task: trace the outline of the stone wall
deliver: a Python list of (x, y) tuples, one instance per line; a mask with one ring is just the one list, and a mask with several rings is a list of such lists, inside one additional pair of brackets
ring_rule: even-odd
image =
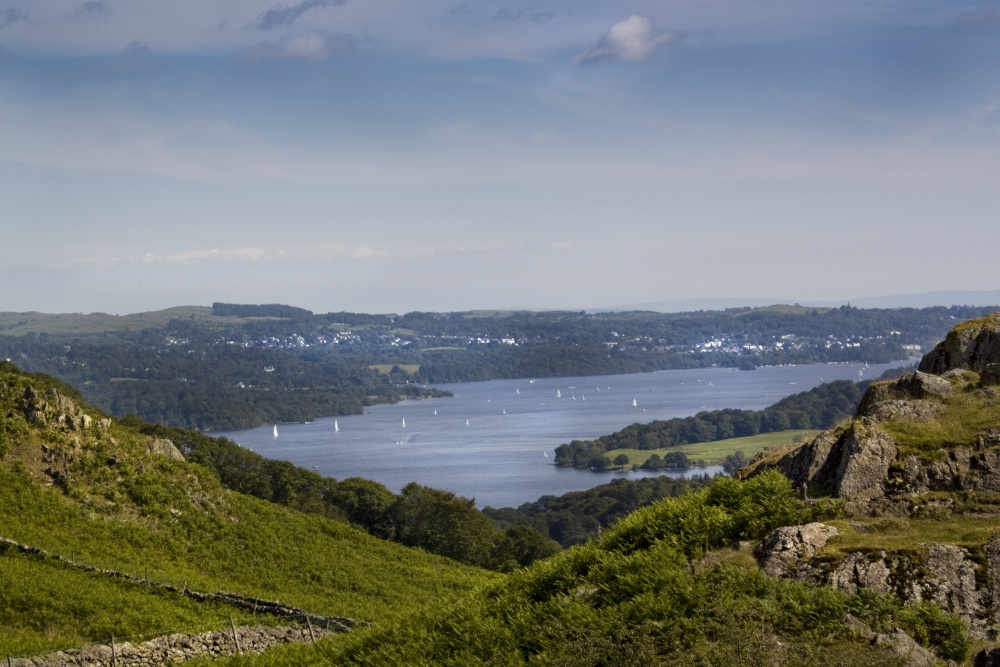
[(342, 617), (330, 617), (313, 614), (305, 610), (283, 603), (230, 592), (220, 591), (212, 593), (199, 592), (153, 581), (140, 577), (117, 571), (98, 568), (56, 555), (34, 546), (22, 544), (10, 539), (0, 536), (0, 553), (8, 549), (13, 549), (22, 553), (56, 561), (64, 566), (95, 574), (117, 578), (130, 583), (154, 587), (186, 596), (200, 602), (219, 602), (235, 608), (249, 612), (306, 621), (318, 627), (330, 628), (344, 633), (354, 626), (369, 624)]
[(256, 625), (191, 634), (171, 634), (140, 643), (120, 642), (69, 649), (23, 658), (10, 658), (10, 667), (152, 667), (206, 656), (213, 657), (243, 653), (259, 653), (279, 643), (307, 642), (334, 634), (335, 630), (300, 625), (269, 627)]

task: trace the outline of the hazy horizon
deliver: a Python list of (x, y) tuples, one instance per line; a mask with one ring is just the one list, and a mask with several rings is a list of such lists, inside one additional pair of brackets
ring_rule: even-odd
[(159, 3), (116, 0), (4, 0), (0, 5), (0, 261), (1, 311), (132, 313), (194, 303), (288, 303), (319, 312), (453, 311), (490, 308), (593, 309), (622, 305), (790, 296), (803, 303), (999, 288), (990, 258), (1000, 249), (1000, 10), (995, 3), (876, 1), (808, 4), (786, 0), (687, 2), (499, 1), (218, 0)]

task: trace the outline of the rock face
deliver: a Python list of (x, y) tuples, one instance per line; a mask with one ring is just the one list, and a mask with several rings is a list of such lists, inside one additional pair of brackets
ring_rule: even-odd
[(43, 396), (30, 385), (25, 388), (21, 401), (20, 406), (27, 420), (32, 423), (53, 426), (65, 431), (80, 431), (85, 430), (91, 426), (93, 420), (70, 398), (62, 395), (59, 391), (53, 388), (48, 390)]
[(986, 376), (985, 383), (991, 384), (1000, 378), (1000, 313), (995, 313), (985, 317), (964, 323), (956, 327), (929, 353), (921, 361), (918, 370), (925, 373), (941, 374), (953, 369), (964, 369), (971, 370)]
[(155, 439), (147, 446), (150, 453), (168, 458), (174, 460), (183, 462), (185, 460), (183, 455), (176, 447), (170, 439)]
[(931, 602), (961, 617), (973, 637), (984, 640), (994, 638), (1000, 621), (1000, 539), (986, 546), (988, 582), (984, 584), (976, 579), (979, 565), (968, 551), (954, 545), (930, 543), (915, 551), (898, 552), (850, 552), (839, 563), (815, 557), (831, 536), (839, 533), (836, 528), (819, 523), (777, 529), (758, 546), (756, 555), (761, 568), (769, 575), (790, 578), (819, 580), (849, 594), (865, 589), (896, 595), (903, 603)]
[(858, 416), (872, 416), (877, 407), (888, 402), (904, 403), (919, 402), (925, 402), (929, 399), (942, 399), (952, 395), (953, 391), (952, 385), (947, 379), (923, 372), (918, 371), (912, 374), (901, 377), (894, 381), (875, 383), (869, 388), (859, 405), (857, 412)]
[(824, 433), (811, 442), (781, 458), (776, 465), (793, 483), (797, 488), (804, 482), (813, 488), (817, 488), (856, 504), (861, 504), (885, 496), (885, 485), (889, 469), (897, 454), (897, 448), (891, 437), (875, 429), (871, 424), (864, 421), (856, 421), (839, 434), (832, 432)]
[(840, 532), (837, 528), (820, 523), (815, 522), (809, 524), (779, 528), (769, 535), (758, 547), (755, 554), (762, 569), (768, 575), (785, 577), (797, 575), (800, 564), (814, 557), (830, 538)]

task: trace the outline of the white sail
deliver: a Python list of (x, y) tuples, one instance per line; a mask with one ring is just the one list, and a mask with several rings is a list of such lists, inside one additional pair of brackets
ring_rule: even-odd
[(335, 432), (339, 432), (339, 425), (337, 420), (335, 418), (334, 427)]
[(558, 388), (555, 395), (557, 398), (561, 398), (561, 392)]
[(278, 437), (278, 431), (277, 426), (275, 423), (273, 430), (273, 437), (276, 438)]
[(636, 399), (633, 399), (632, 404), (633, 407), (637, 407), (637, 403)]
[(467, 418), (465, 425), (468, 426), (469, 426), (469, 421)]
[(404, 417), (402, 420), (402, 428), (406, 428), (406, 422)]

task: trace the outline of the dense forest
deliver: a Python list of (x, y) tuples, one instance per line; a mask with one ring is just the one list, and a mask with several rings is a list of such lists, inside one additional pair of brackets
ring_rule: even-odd
[[(902, 359), (937, 342), (956, 320), (982, 316), (992, 308), (861, 309), (849, 307), (825, 309), (792, 306), (689, 313), (477, 312), (380, 315), (349, 313), (318, 314), (282, 304), (250, 305), (215, 303), (213, 308), (158, 321), (155, 313), (124, 317), (104, 316), (48, 316), (48, 328), (27, 314), (7, 314), (0, 335), (0, 355), (28, 370), (55, 375), (79, 387), (88, 401), (115, 415), (136, 414), (150, 422), (196, 429), (233, 429), (273, 422), (302, 422), (320, 417), (357, 413), (366, 405), (434, 394), (424, 384), (523, 377), (548, 377), (642, 372), (668, 369), (719, 366), (748, 369), (770, 364), (857, 361), (876, 363)], [(801, 415), (786, 410), (788, 419), (802, 422)]]

